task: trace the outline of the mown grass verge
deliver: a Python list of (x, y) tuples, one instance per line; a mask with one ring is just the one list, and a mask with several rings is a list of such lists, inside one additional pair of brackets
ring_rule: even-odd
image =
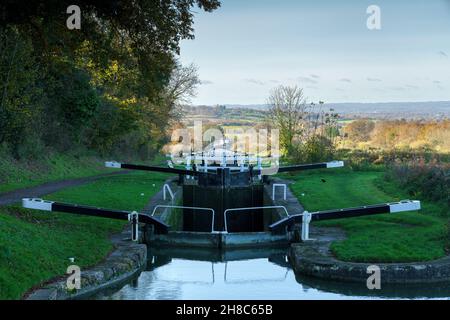
[[(123, 221), (61, 213), (56, 213), (28, 210), (17, 206), (0, 207), (0, 299), (19, 299), (29, 289), (50, 279), (64, 274), (69, 263), (68, 257), (75, 257), (75, 263), (82, 268), (93, 265), (101, 261), (113, 248), (109, 238), (111, 234), (121, 231), (125, 225)], [(155, 173), (133, 172), (128, 174), (102, 178), (90, 184), (69, 188), (46, 197), (45, 199), (124, 210), (141, 210), (149, 200), (161, 187), (167, 175)]]
[[(422, 201), (422, 209), (417, 212), (409, 212), (324, 221), (315, 224), (319, 226), (331, 226), (343, 228), (348, 236), (346, 240), (332, 243), (331, 248), (332, 252), (337, 258), (345, 261), (366, 262), (402, 262), (425, 261), (443, 257), (446, 253), (449, 235), (448, 224), (450, 215), (445, 204)], [(368, 171), (354, 171), (347, 169), (330, 169), (283, 176), (294, 181), (291, 189), (308, 211), (313, 211), (357, 206), (396, 201), (410, 198), (393, 183), (387, 183), (383, 178), (384, 170)]]
[(87, 177), (104, 173), (113, 172), (113, 170), (104, 167), (104, 162), (95, 157), (77, 157), (59, 154), (51, 154), (43, 157), (37, 160), (29, 161), (23, 160), (19, 161), (7, 156), (0, 156), (0, 193), (35, 186), (43, 183), (75, 178)]

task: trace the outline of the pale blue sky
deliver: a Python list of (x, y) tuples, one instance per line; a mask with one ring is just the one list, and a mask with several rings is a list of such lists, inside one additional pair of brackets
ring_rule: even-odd
[[(321, 0), (222, 0), (222, 7), (212, 13), (197, 12), (195, 19), (195, 40), (182, 41), (180, 59), (183, 64), (194, 63), (199, 67), (199, 73), (203, 83), (199, 88), (197, 97), (191, 101), (195, 104), (264, 104), (271, 89), (280, 84), (296, 84), (304, 88), (306, 96), (312, 101), (341, 102), (422, 101), (450, 100), (450, 1), (446, 0), (355, 0), (351, 1)], [(370, 31), (366, 28), (367, 7), (373, 4), (381, 8), (381, 30)]]

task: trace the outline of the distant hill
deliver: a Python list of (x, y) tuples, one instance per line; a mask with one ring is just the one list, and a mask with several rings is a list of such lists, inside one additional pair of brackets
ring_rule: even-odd
[[(323, 107), (327, 109), (331, 108), (341, 115), (347, 117), (354, 118), (364, 117), (375, 118), (390, 118), (397, 119), (401, 118), (410, 119), (416, 119), (420, 118), (427, 119), (435, 119), (450, 118), (450, 101), (438, 101), (434, 102), (397, 102), (375, 103), (326, 103)], [(230, 109), (243, 109), (266, 110), (268, 109), (268, 105), (260, 104), (244, 105), (232, 104), (226, 104), (225, 106)]]

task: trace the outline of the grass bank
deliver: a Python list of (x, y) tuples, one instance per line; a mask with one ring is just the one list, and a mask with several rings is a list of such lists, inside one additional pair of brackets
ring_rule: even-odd
[(17, 160), (9, 156), (0, 156), (0, 193), (38, 185), (43, 183), (61, 180), (85, 177), (91, 176), (103, 173), (111, 172), (112, 170), (104, 167), (104, 163), (99, 158), (92, 156), (74, 156), (58, 154), (53, 154), (49, 155), (43, 155), (40, 159), (32, 160)]
[[(439, 258), (445, 255), (449, 235), (448, 224), (450, 215), (447, 208), (442, 204), (430, 203), (422, 200), (422, 210), (415, 212), (409, 212), (343, 219), (318, 222), (317, 225), (339, 227), (346, 231), (348, 238), (344, 241), (332, 243), (331, 250), (337, 258), (345, 261), (366, 262), (402, 262), (425, 261)], [(313, 211), (357, 206), (396, 201), (409, 198), (407, 194), (391, 183), (386, 183), (383, 178), (384, 170), (364, 171), (352, 171), (348, 169), (331, 169), (284, 176), (294, 181), (291, 189), (308, 211)]]
[[(58, 214), (46, 212), (27, 210), (17, 206), (0, 207), (0, 299), (19, 299), (29, 289), (50, 279), (64, 274), (69, 263), (68, 257), (75, 257), (75, 261), (82, 269), (100, 262), (113, 248), (109, 238), (111, 234), (118, 232), (124, 227), (125, 222), (115, 220), (75, 215), (64, 213)], [(131, 174), (106, 177), (86, 185), (69, 188), (45, 197), (45, 199), (126, 210), (141, 210), (149, 200), (161, 187), (167, 176), (159, 173), (133, 172)]]

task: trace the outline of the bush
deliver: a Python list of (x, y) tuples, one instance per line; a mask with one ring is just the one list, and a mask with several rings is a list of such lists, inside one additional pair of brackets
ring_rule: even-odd
[(376, 166), (380, 164), (380, 152), (375, 152), (371, 150), (344, 150), (340, 149), (338, 153), (339, 155), (339, 159), (345, 160), (346, 164), (346, 167), (350, 167), (352, 170), (359, 171), (372, 170)]
[(446, 163), (427, 163), (423, 160), (416, 162), (394, 162), (389, 165), (386, 175), (387, 180), (396, 182), (401, 187), (412, 196), (433, 201), (443, 201), (450, 207), (450, 164)]
[(331, 140), (326, 137), (318, 135), (314, 135), (305, 142), (299, 142), (294, 144), (289, 148), (288, 157), (288, 161), (294, 163), (310, 163), (333, 160), (334, 155), (335, 151), (334, 145)]
[(421, 161), (425, 163), (448, 163), (449, 159), (449, 154), (440, 154), (425, 148), (418, 150), (405, 149), (385, 150), (374, 148), (364, 150), (356, 149), (339, 149), (336, 154), (338, 159), (346, 160), (346, 166), (348, 166), (354, 170), (364, 170), (369, 169), (371, 170), (377, 167), (389, 165), (393, 163), (417, 163)]
[(43, 119), (44, 123), (43, 138), (46, 145), (51, 146), (61, 152), (65, 152), (71, 149), (75, 146), (80, 145), (85, 132), (92, 124), (94, 117), (97, 113), (100, 102), (99, 97), (95, 89), (90, 82), (90, 77), (87, 72), (69, 63), (58, 61), (49, 67), (47, 76), (45, 80), (48, 85), (45, 92), (47, 100), (46, 107)]
[[(0, 28), (0, 103), (0, 144), (6, 144), (8, 149), (15, 158), (34, 156), (33, 143), (29, 143), (29, 140), (35, 141), (38, 137), (41, 128), (42, 98), (42, 87), (38, 85), (41, 79), (41, 72), (33, 54), (32, 43), (30, 39), (26, 39), (20, 35), (15, 28)], [(27, 149), (31, 150), (32, 154), (27, 154)]]
[(22, 143), (14, 145), (14, 150), (13, 154), (19, 159), (32, 160), (38, 159), (43, 156), (41, 155), (46, 152), (45, 147), (38, 133), (33, 134), (29, 134), (27, 138)]

